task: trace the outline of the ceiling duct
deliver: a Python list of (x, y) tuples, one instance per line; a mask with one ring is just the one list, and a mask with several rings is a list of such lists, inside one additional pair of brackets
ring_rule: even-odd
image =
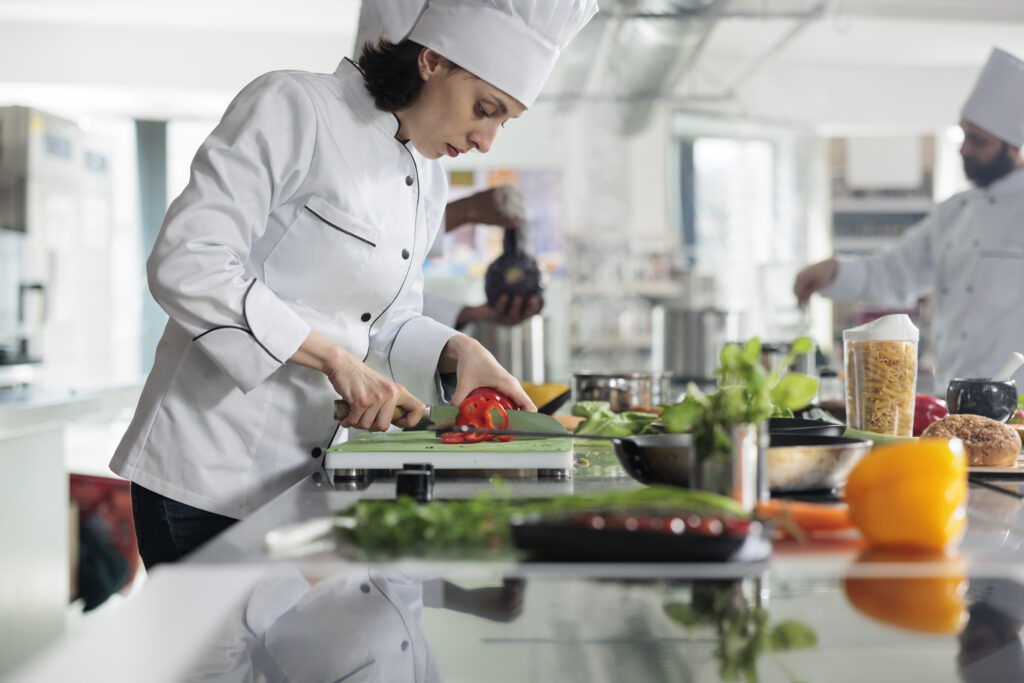
[(693, 63), (716, 21), (709, 11), (720, 0), (622, 0), (610, 9), (610, 20), (617, 23), (606, 55), (605, 68), (594, 85), (597, 92), (613, 96), (620, 101), (620, 130), (626, 136), (644, 129), (651, 119), (656, 100), (673, 89), (676, 83)]
[(678, 83), (696, 62), (718, 21), (734, 19), (780, 20), (793, 22), (792, 26), (748, 63), (718, 92), (688, 99), (706, 101), (723, 101), (733, 97), (737, 88), (756, 70), (779, 51), (810, 23), (821, 18), (834, 0), (600, 0), (601, 12), (583, 30), (561, 57), (541, 99), (559, 103), (564, 110), (579, 102), (603, 102), (616, 104), (617, 125), (621, 133), (629, 135), (643, 130), (649, 122), (658, 101), (673, 97)]

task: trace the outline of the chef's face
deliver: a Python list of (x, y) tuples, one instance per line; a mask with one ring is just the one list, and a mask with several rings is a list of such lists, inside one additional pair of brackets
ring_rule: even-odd
[(398, 138), (408, 139), (423, 156), (434, 159), (446, 156), (454, 157), (471, 150), (486, 152), (490, 149), (498, 130), (508, 119), (517, 117), (525, 111), (525, 107), (509, 95), (465, 70), (457, 67), (437, 53), (425, 48), (421, 53), (418, 65), (424, 84), (419, 96), (410, 107), (397, 113), (400, 123)]
[(980, 187), (984, 187), (1008, 174), (1016, 167), (1019, 155), (1019, 149), (1013, 147), (966, 120), (961, 120), (961, 127), (964, 133), (964, 140), (960, 149), (966, 177)]

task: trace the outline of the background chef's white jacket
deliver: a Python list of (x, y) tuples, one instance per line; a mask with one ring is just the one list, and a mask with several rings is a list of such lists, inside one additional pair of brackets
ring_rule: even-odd
[[(894, 249), (873, 258), (841, 259), (835, 280), (820, 293), (834, 299), (867, 301), (896, 306), (908, 305), (922, 295), (934, 293), (933, 336), (936, 348), (936, 391), (942, 392), (952, 377), (988, 377), (995, 373), (1013, 351), (1024, 351), (1024, 316), (1018, 303), (1024, 288), (1024, 170), (1017, 170), (983, 189), (977, 188), (954, 195), (909, 230)], [(1018, 386), (1024, 386), (1024, 369), (1014, 375)]]
[(346, 59), (333, 75), (278, 71), (258, 78), (239, 94), (193, 160), (189, 185), (170, 207), (148, 263), (150, 290), (170, 316), (133, 420), (110, 465), (114, 471), (140, 485), (195, 507), (240, 519), (317, 468), (312, 449), (329, 445), (338, 429), (332, 415), (335, 392), (322, 372), (286, 363), (314, 328), (429, 404), (435, 401), (435, 370), (442, 347), (455, 331), (422, 315), (423, 261), (441, 225), (448, 185), (441, 165), (396, 140), (398, 118), (376, 109), (356, 66)]

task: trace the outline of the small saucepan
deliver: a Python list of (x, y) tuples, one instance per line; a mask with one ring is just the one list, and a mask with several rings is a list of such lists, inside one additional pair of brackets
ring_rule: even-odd
[(614, 449), (620, 463), (629, 475), (641, 483), (650, 484), (665, 484), (686, 487), (690, 484), (691, 463), (693, 456), (693, 443), (691, 434), (673, 434), (665, 433), (616, 438), (612, 441)]

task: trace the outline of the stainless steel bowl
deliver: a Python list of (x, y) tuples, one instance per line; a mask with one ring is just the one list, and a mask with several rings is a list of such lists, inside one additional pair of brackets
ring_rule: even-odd
[(872, 441), (845, 437), (787, 433), (771, 433), (771, 442), (765, 453), (765, 463), (769, 486), (774, 491), (805, 491), (821, 489), (842, 489), (852, 469), (872, 448)]
[(588, 372), (574, 372), (574, 401), (600, 400), (609, 402), (613, 411), (620, 412), (632, 409), (647, 408), (675, 400), (671, 393), (672, 373), (663, 372), (640, 372), (629, 371), (608, 373)]

